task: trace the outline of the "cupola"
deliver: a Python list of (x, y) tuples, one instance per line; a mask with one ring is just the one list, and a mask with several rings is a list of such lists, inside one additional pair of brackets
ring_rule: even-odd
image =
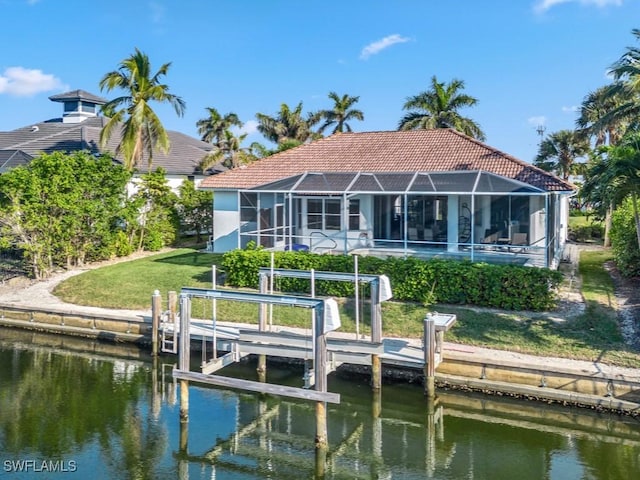
[(63, 123), (79, 123), (88, 118), (98, 116), (100, 106), (104, 105), (108, 100), (97, 96), (83, 90), (76, 90), (48, 97), (51, 101), (64, 103), (62, 119)]

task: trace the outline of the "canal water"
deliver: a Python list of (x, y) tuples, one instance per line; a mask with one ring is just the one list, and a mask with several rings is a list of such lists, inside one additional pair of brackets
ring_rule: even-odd
[[(315, 407), (313, 403), (192, 385), (189, 389), (189, 422), (179, 423), (179, 385), (170, 377), (175, 358), (166, 355), (154, 364), (148, 355), (133, 347), (0, 329), (0, 478), (15, 479), (252, 479), (300, 480), (318, 478), (318, 466), (314, 447)], [(626, 480), (640, 478), (640, 422), (632, 418), (587, 410), (468, 393), (440, 391), (436, 407), (429, 409), (419, 384), (384, 384), (380, 399), (373, 396), (365, 378), (334, 375), (329, 378), (329, 390), (341, 394), (341, 404), (328, 406), (329, 449), (323, 474), (325, 479), (589, 479)], [(303, 371), (296, 366), (284, 368), (268, 364), (269, 382), (301, 386)], [(255, 379), (255, 364), (248, 362), (233, 368), (228, 374)]]

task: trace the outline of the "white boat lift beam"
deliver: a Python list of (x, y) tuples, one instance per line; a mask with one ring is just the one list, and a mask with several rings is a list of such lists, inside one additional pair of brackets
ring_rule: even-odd
[[(322, 402), (339, 403), (341, 398), (338, 394), (327, 392), (327, 376), (328, 370), (326, 333), (325, 328), (325, 313), (328, 309), (327, 304), (330, 300), (326, 299), (280, 295), (275, 295), (227, 290), (192, 288), (182, 288), (180, 295), (180, 343), (178, 368), (174, 370), (174, 377), (183, 380), (272, 394)], [(284, 386), (231, 378), (217, 375), (198, 374), (190, 371), (191, 338), (190, 340), (191, 306), (191, 298), (205, 298), (236, 301), (251, 303), (293, 306), (312, 309), (314, 314), (314, 354), (315, 392), (311, 393), (308, 389)]]

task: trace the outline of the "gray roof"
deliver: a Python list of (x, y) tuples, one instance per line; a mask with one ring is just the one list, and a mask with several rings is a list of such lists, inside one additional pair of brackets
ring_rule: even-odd
[(14, 167), (27, 164), (33, 157), (20, 150), (13, 150), (10, 149), (6, 150), (0, 150), (0, 173), (6, 172), (8, 170)]
[[(92, 117), (78, 123), (65, 123), (59, 118), (0, 133), (0, 158), (9, 158), (10, 152), (19, 150), (25, 154), (35, 157), (41, 153), (51, 153), (55, 151), (71, 152), (81, 150), (87, 150), (93, 153), (102, 153), (99, 147), (100, 132), (108, 120), (104, 117)], [(168, 174), (179, 175), (192, 175), (200, 173), (198, 166), (205, 155), (213, 149), (212, 145), (181, 133), (173, 131), (167, 131), (171, 143), (170, 152), (166, 155), (159, 151), (154, 152), (152, 168), (162, 167)], [(115, 153), (121, 137), (119, 129), (115, 129), (113, 134), (104, 151)], [(146, 171), (147, 161), (145, 158), (138, 167), (142, 171)], [(122, 162), (123, 156), (119, 155), (115, 158)], [(223, 168), (213, 168), (214, 172), (223, 170)]]
[(49, 97), (50, 100), (56, 102), (64, 102), (68, 101), (81, 100), (91, 102), (96, 104), (103, 105), (109, 101), (103, 98), (92, 94), (86, 91), (80, 89), (55, 95)]

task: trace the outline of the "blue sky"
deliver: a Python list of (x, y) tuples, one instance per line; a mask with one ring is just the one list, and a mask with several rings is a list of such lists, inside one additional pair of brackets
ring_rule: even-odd
[(610, 82), (606, 70), (631, 46), (639, 46), (630, 30), (640, 27), (640, 0), (351, 0), (314, 2), (279, 0), (0, 0), (0, 46), (0, 132), (61, 116), (61, 104), (48, 101), (48, 96), (77, 88), (113, 99), (115, 93), (101, 92), (98, 86), (103, 74), (113, 70), (137, 48), (149, 55), (154, 71), (163, 63), (172, 62), (166, 81), (171, 92), (185, 99), (187, 108), (183, 118), (167, 107), (156, 107), (166, 128), (197, 136), (196, 121), (206, 116), (205, 108), (214, 107), (222, 113), (235, 112), (246, 125), (249, 141), (265, 141), (255, 130), (255, 113), (275, 115), (283, 102), (293, 107), (302, 101), (306, 112), (330, 107), (329, 91), (361, 97), (357, 105), (364, 113), (365, 121), (351, 123), (354, 131), (396, 130), (405, 99), (427, 89), (433, 74), (441, 81), (464, 80), (466, 93), (479, 99), (478, 106), (462, 112), (477, 121), (486, 134), (487, 143), (526, 161), (533, 161), (539, 140), (536, 127), (544, 124), (547, 133), (574, 127), (577, 108), (587, 93)]

